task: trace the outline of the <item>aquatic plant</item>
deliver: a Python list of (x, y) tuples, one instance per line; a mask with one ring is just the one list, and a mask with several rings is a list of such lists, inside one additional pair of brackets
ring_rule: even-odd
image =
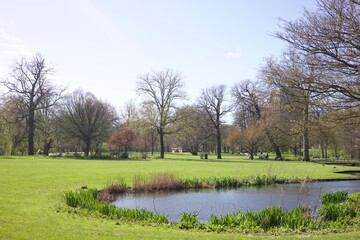
[(356, 212), (354, 206), (351, 202), (347, 201), (343, 201), (345, 202), (337, 203), (330, 203), (323, 205), (320, 209), (319, 213), (323, 220), (328, 221), (335, 221), (349, 217), (351, 218), (352, 217), (356, 216)]
[(120, 184), (112, 183), (98, 193), (97, 198), (100, 201), (114, 201), (119, 194), (122, 194), (126, 192), (128, 188), (125, 184)]
[(282, 227), (286, 229), (297, 230), (302, 230), (306, 228), (312, 228), (314, 225), (314, 220), (311, 216), (311, 209), (299, 206), (295, 209), (287, 211), (282, 210), (282, 208), (278, 206), (272, 206), (274, 207), (265, 208), (258, 213), (254, 212), (247, 212), (243, 213), (240, 211), (233, 214), (227, 214), (224, 216), (219, 216), (212, 214), (210, 219), (205, 226), (207, 230), (218, 231), (222, 231), (228, 229), (239, 229), (249, 231), (261, 231), (259, 230), (267, 231), (270, 229), (275, 228)]
[[(360, 194), (349, 197), (346, 193), (330, 193), (323, 198), (325, 202), (320, 209), (320, 218), (313, 218), (311, 208), (301, 206), (287, 211), (278, 206), (269, 207), (257, 212), (238, 212), (221, 216), (213, 214), (206, 224), (199, 222), (197, 212), (187, 213), (183, 213), (178, 223), (173, 225), (181, 229), (202, 229), (219, 232), (226, 231), (236, 231), (252, 233), (282, 230), (286, 232), (299, 232), (326, 229), (330, 231), (337, 231), (340, 229), (344, 229), (352, 225), (356, 226), (360, 222), (356, 215), (356, 206), (358, 206), (360, 201)], [(64, 195), (67, 205), (75, 208), (77, 207), (100, 213), (105, 216), (120, 220), (140, 222), (152, 224), (168, 224), (168, 217), (162, 214), (156, 214), (150, 211), (136, 208), (134, 209), (118, 208), (108, 202), (99, 202), (98, 197), (99, 191), (95, 189), (83, 189), (74, 191), (66, 191)], [(346, 198), (332, 196), (346, 196)], [(339, 199), (344, 199), (340, 202)]]
[(202, 223), (198, 221), (198, 214), (197, 212), (193, 212), (191, 213), (182, 213), (181, 216), (180, 220), (177, 224), (177, 226), (181, 229), (190, 229), (199, 228), (203, 228), (204, 226)]
[(166, 191), (179, 190), (184, 188), (184, 187), (181, 180), (176, 177), (175, 174), (166, 172), (162, 172), (153, 175), (148, 178), (146, 178), (142, 175), (135, 175), (133, 179), (133, 185), (131, 189), (132, 191), (136, 192), (147, 191), (145, 192)]
[(154, 214), (153, 212), (142, 209), (134, 209), (118, 208), (108, 202), (98, 202), (97, 197), (99, 191), (95, 189), (80, 189), (82, 190), (70, 191), (65, 191), (64, 195), (67, 205), (71, 207), (77, 207), (97, 212), (104, 215), (121, 220), (132, 221), (137, 221), (151, 223), (164, 224), (168, 224), (168, 217), (162, 214)]
[(321, 199), (322, 205), (319, 211), (320, 215), (321, 216), (323, 220), (330, 221), (335, 221), (349, 217), (351, 218), (352, 217), (356, 216), (356, 210), (354, 202), (350, 199), (349, 200), (348, 193), (345, 191), (339, 191), (337, 192), (329, 192), (322, 195)]
[(321, 200), (322, 204), (325, 205), (331, 203), (338, 203), (343, 202), (348, 199), (348, 192), (344, 191), (331, 192), (331, 191), (322, 195)]

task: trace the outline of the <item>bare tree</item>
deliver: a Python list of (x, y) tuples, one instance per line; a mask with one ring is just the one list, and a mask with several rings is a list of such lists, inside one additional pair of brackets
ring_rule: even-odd
[[(45, 58), (38, 54), (37, 54), (30, 58), (23, 58), (18, 61), (11, 67), (10, 77), (11, 78), (1, 82), (8, 90), (7, 94), (16, 96), (22, 99), (24, 105), (23, 107), (25, 111), (25, 118), (27, 123), (28, 141), (28, 155), (34, 155), (34, 140), (36, 124), (35, 113), (38, 110), (52, 107), (61, 97), (61, 95), (64, 90), (59, 88), (52, 84), (49, 77), (53, 72), (53, 67), (48, 67), (45, 63)], [(47, 104), (42, 104), (43, 102), (47, 102)]]
[[(232, 94), (236, 101), (237, 107), (241, 107), (241, 111), (247, 111), (253, 120), (258, 123), (263, 120), (264, 121), (266, 108), (269, 102), (270, 96), (270, 92), (268, 86), (264, 82), (254, 81), (244, 80), (246, 81), (239, 82), (234, 85), (232, 89)], [(271, 144), (273, 149), (276, 153), (276, 159), (282, 160), (282, 157), (280, 149), (269, 127), (265, 123), (262, 128), (265, 132), (268, 139)]]
[(156, 127), (160, 140), (160, 157), (164, 158), (165, 149), (164, 140), (164, 135), (173, 133), (173, 131), (168, 131), (168, 127), (176, 121), (177, 119), (175, 112), (177, 107), (176, 102), (185, 98), (185, 92), (183, 91), (184, 85), (183, 80), (183, 76), (179, 73), (174, 72), (172, 69), (167, 69), (163, 71), (155, 71), (149, 74), (144, 75), (139, 77), (139, 81), (137, 83), (137, 92), (140, 94), (144, 94), (146, 98), (143, 104), (154, 106), (157, 112), (158, 118), (157, 116)]
[(99, 100), (92, 94), (88, 92), (84, 94), (81, 90), (77, 90), (71, 95), (67, 97), (62, 105), (62, 109), (59, 111), (58, 120), (59, 126), (68, 137), (81, 140), (85, 145), (84, 155), (88, 156), (94, 144), (97, 150), (98, 149), (98, 145), (107, 140), (112, 130), (113, 125), (116, 120), (116, 113), (110, 105)]
[(336, 77), (323, 79), (321, 81), (323, 85), (322, 88), (318, 88), (317, 91), (327, 89), (339, 92), (348, 98), (356, 101), (360, 101), (359, 78), (360, 80), (360, 1), (356, 0), (317, 0), (318, 8), (316, 12), (305, 11), (302, 17), (298, 20), (292, 21), (281, 20), (280, 25), (283, 31), (275, 33), (275, 36), (287, 42), (296, 49), (308, 55), (313, 55), (320, 59), (315, 66), (336, 74)]
[(144, 141), (144, 146), (145, 152), (147, 152), (148, 144), (150, 142), (151, 154), (153, 157), (156, 146), (156, 143), (158, 139), (159, 135), (157, 131), (158, 116), (157, 111), (155, 107), (151, 105), (144, 105), (140, 112), (141, 114), (141, 119), (139, 123), (139, 131)]
[(226, 105), (226, 85), (217, 85), (219, 86), (214, 86), (210, 88), (203, 89), (201, 95), (198, 99), (198, 104), (199, 108), (205, 111), (212, 124), (215, 129), (216, 133), (217, 149), (217, 159), (221, 159), (221, 151), (222, 147), (221, 134), (221, 127), (223, 123), (223, 117), (232, 109), (230, 105)]
[(126, 125), (124, 126), (129, 126), (131, 122), (137, 118), (138, 113), (136, 107), (135, 103), (132, 99), (124, 103), (120, 111), (120, 120), (121, 124)]
[(44, 155), (49, 155), (50, 150), (52, 147), (56, 139), (56, 122), (55, 111), (57, 111), (53, 108), (44, 108), (37, 112), (36, 117), (37, 115), (37, 137), (36, 137), (39, 141), (38, 145), (42, 147), (42, 151)]
[(303, 136), (303, 145), (304, 149), (303, 158), (304, 161), (310, 161), (309, 148), (310, 150), (309, 133), (309, 126), (311, 122), (311, 109), (324, 104), (324, 98), (327, 96), (316, 91), (320, 79), (324, 77), (324, 72), (314, 67), (312, 56), (306, 56), (298, 54), (298, 52), (291, 49), (284, 53), (280, 61), (271, 58), (266, 61), (266, 66), (261, 69), (262, 78), (270, 84), (277, 87), (287, 100), (287, 104), (297, 111), (301, 112), (302, 118), (301, 125), (302, 125), (301, 129)]

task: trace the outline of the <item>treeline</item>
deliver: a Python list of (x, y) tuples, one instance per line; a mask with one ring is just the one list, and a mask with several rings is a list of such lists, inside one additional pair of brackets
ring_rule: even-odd
[[(236, 82), (232, 86), (218, 85), (202, 89), (200, 95), (194, 103), (186, 103), (186, 93), (184, 88), (183, 75), (171, 69), (159, 70), (140, 76), (137, 83), (137, 94), (143, 97), (140, 105), (130, 101), (124, 104), (119, 114), (110, 104), (99, 100), (94, 94), (78, 90), (66, 94), (65, 89), (54, 85), (51, 79), (53, 69), (47, 66), (44, 57), (38, 54), (29, 59), (21, 58), (10, 69), (9, 75), (1, 81), (6, 90), (1, 99), (0, 137), (0, 154), (48, 154), (52, 152), (84, 152), (85, 156), (110, 154), (120, 157), (128, 157), (129, 151), (144, 152), (160, 151), (160, 157), (164, 157), (166, 151), (179, 147), (194, 154), (213, 151), (217, 153), (217, 158), (221, 159), (221, 152), (248, 153), (251, 159), (258, 153), (276, 152), (276, 159), (281, 160), (283, 151), (291, 151), (296, 155), (301, 155), (303, 160), (310, 161), (310, 148), (319, 148), (318, 158), (341, 157), (360, 158), (360, 111), (359, 107), (360, 93), (360, 2), (351, 0), (318, 0), (318, 10), (314, 12), (305, 11), (302, 17), (294, 21), (280, 20), (281, 31), (272, 34), (287, 43), (287, 47), (281, 56), (268, 58), (261, 64), (257, 79)], [(225, 122), (225, 115), (233, 114), (233, 123)]]

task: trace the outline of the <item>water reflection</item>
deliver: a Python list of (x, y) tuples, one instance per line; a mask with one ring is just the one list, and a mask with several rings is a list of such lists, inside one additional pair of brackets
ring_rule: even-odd
[(241, 210), (242, 211), (258, 211), (266, 207), (273, 206), (280, 206), (285, 209), (289, 209), (296, 208), (299, 204), (311, 206), (316, 210), (320, 204), (320, 198), (323, 193), (331, 191), (347, 190), (349, 193), (356, 192), (360, 192), (360, 180), (354, 181), (315, 182), (300, 184), (283, 184), (264, 187), (255, 187), (226, 190), (209, 190), (157, 193), (131, 194), (119, 197), (114, 203), (117, 207), (134, 208), (144, 208), (151, 211), (164, 214), (169, 216), (169, 221), (177, 222), (183, 212), (198, 212), (199, 221), (206, 222), (212, 213), (223, 215)]

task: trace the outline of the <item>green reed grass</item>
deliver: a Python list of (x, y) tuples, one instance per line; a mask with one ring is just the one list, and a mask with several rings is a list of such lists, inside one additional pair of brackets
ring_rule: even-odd
[(265, 208), (259, 212), (246, 212), (244, 213), (240, 211), (233, 214), (227, 214), (224, 216), (220, 216), (213, 214), (208, 222), (205, 227), (209, 230), (213, 230), (217, 231), (221, 230), (234, 229), (256, 232), (260, 230), (267, 231), (273, 228), (277, 228), (281, 227), (285, 229), (294, 230), (301, 230), (309, 226), (313, 226), (314, 219), (310, 216), (311, 211), (310, 209), (299, 206), (295, 209), (287, 211), (284, 211), (281, 207), (273, 206), (274, 207)]
[[(287, 211), (278, 206), (269, 207), (257, 212), (238, 212), (221, 216), (213, 214), (207, 223), (201, 223), (198, 219), (198, 213), (194, 212), (190, 213), (183, 213), (178, 223), (170, 224), (181, 229), (204, 229), (207, 231), (214, 231), (218, 232), (227, 231), (233, 231), (255, 233), (273, 231), (277, 229), (281, 229), (286, 232), (300, 232), (327, 229), (336, 231), (347, 226), (359, 224), (359, 218), (356, 218), (356, 211), (355, 206), (359, 203), (360, 197), (349, 198), (347, 194), (341, 193), (331, 193), (326, 195), (323, 199), (332, 199), (332, 202), (326, 202), (320, 209), (320, 217), (316, 218), (312, 217), (310, 208), (302, 206)], [(100, 213), (113, 219), (154, 224), (169, 224), (168, 217), (162, 214), (155, 214), (144, 209), (134, 209), (118, 208), (108, 202), (99, 202), (98, 197), (99, 191), (96, 189), (83, 189), (74, 191), (66, 191), (64, 194), (67, 205), (75, 208), (77, 207)], [(331, 195), (347, 196), (342, 202), (338, 202), (339, 197), (328, 197)]]
[(142, 209), (134, 209), (118, 208), (108, 202), (98, 202), (97, 197), (99, 191), (95, 189), (83, 189), (85, 190), (69, 191), (65, 191), (64, 195), (67, 205), (71, 207), (77, 207), (97, 212), (104, 215), (121, 220), (140, 222), (151, 223), (164, 224), (168, 224), (168, 217), (162, 214), (154, 214), (153, 212)]
[(321, 200), (322, 204), (325, 205), (331, 203), (340, 203), (346, 201), (348, 198), (348, 193), (347, 191), (343, 191), (331, 192), (331, 191), (322, 195)]
[(200, 229), (204, 227), (204, 223), (203, 225), (198, 219), (198, 213), (196, 212), (193, 212), (189, 213), (182, 213), (180, 220), (177, 224), (176, 224), (178, 228), (183, 229), (191, 229), (198, 228)]

